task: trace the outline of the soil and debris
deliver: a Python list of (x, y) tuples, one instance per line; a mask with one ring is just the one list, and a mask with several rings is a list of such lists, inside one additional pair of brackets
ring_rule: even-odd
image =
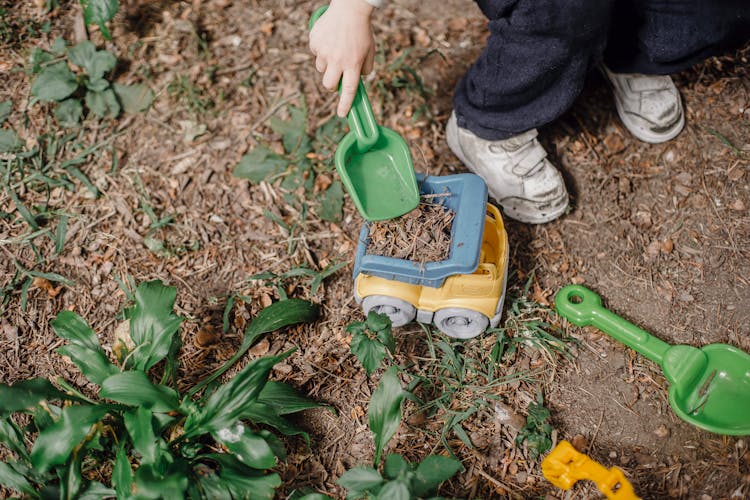
[[(373, 445), (367, 422), (367, 407), (379, 377), (368, 378), (350, 353), (346, 325), (363, 317), (352, 296), (351, 267), (361, 220), (347, 199), (340, 220), (322, 219), (322, 196), (335, 186), (332, 152), (341, 135), (316, 136), (335, 115), (336, 94), (324, 90), (307, 47), (307, 18), (321, 2), (225, 0), (125, 0), (111, 27), (112, 42), (93, 29), (89, 39), (117, 55), (116, 81), (148, 83), (157, 97), (148, 112), (107, 120), (88, 119), (79, 130), (53, 131), (50, 105), (30, 102), (29, 54), (36, 47), (49, 48), (58, 35), (71, 42), (85, 38), (78, 1), (63, 0), (48, 14), (40, 2), (1, 2), (0, 45), (0, 102), (13, 102), (5, 128), (14, 127), (27, 147), (53, 151), (47, 141), (73, 133), (71, 148), (99, 146), (79, 167), (100, 193), (99, 197), (75, 178), (70, 189), (19, 190), (15, 195), (27, 207), (49, 207), (51, 216), (68, 216), (65, 240), (56, 250), (55, 225), (38, 220), (42, 234), (33, 236), (4, 187), (0, 192), (0, 283), (6, 312), (0, 317), (0, 382), (11, 383), (33, 377), (63, 377), (86, 392), (86, 379), (54, 350), (61, 345), (49, 323), (61, 309), (74, 310), (92, 325), (106, 350), (112, 350), (126, 296), (119, 283), (159, 279), (177, 287), (177, 313), (185, 317), (180, 377), (190, 385), (235, 353), (245, 326), (261, 308), (284, 295), (310, 299), (321, 305), (321, 321), (269, 336), (245, 359), (295, 348), (297, 352), (275, 368), (273, 375), (338, 411), (311, 410), (296, 419), (312, 436), (309, 448), (301, 438), (285, 440), (289, 459), (278, 468), (284, 480), (280, 498), (305, 487), (343, 499), (344, 491), (335, 482), (347, 468), (372, 461)], [(532, 226), (504, 220), (510, 244), (509, 296), (551, 306), (556, 291), (566, 283), (583, 283), (600, 293), (609, 308), (670, 343), (701, 345), (721, 341), (750, 350), (750, 45), (711, 59), (673, 77), (685, 103), (686, 128), (675, 140), (657, 146), (639, 142), (619, 123), (610, 89), (599, 75), (592, 74), (574, 108), (540, 132), (540, 140), (562, 171), (572, 197), (570, 212), (551, 224)], [(465, 412), (475, 400), (468, 387), (453, 385), (419, 325), (398, 329), (395, 363), (413, 366), (434, 383), (425, 394), (454, 394), (449, 406), (424, 408), (408, 402), (404, 422), (388, 449), (416, 461), (449, 445), (466, 469), (442, 487), (441, 496), (461, 498), (597, 498), (594, 486), (584, 482), (565, 494), (544, 480), (537, 461), (515, 439), (539, 392), (551, 414), (552, 440), (572, 439), (600, 464), (620, 466), (643, 498), (747, 498), (750, 494), (750, 452), (747, 438), (717, 436), (682, 423), (668, 407), (666, 382), (658, 367), (592, 328), (574, 328), (542, 308), (512, 310), (508, 300), (500, 334), (482, 336), (457, 348), (475, 378), (474, 363), (492, 363), (495, 384), (479, 383), (488, 401), (459, 424), (468, 441), (442, 426), (454, 412)], [(482, 49), (488, 23), (472, 0), (429, 2), (393, 0), (373, 16), (378, 49), (374, 74), (366, 78), (375, 115), (409, 142), (416, 170), (434, 176), (466, 171), (445, 144), (444, 125), (451, 113), (451, 94), (457, 80)], [(305, 110), (307, 132), (317, 143), (298, 185), (277, 176), (255, 184), (231, 175), (243, 154), (264, 149), (262, 157), (270, 167), (298, 137), (282, 133), (278, 120), (292, 120), (289, 104)], [(520, 328), (547, 324), (564, 331), (570, 357), (542, 349)], [(19, 268), (59, 274), (69, 281), (22, 283)], [(319, 272), (341, 263), (348, 264), (314, 288), (303, 269)], [(222, 326), (228, 297), (238, 297), (228, 315), (227, 332)], [(304, 182), (314, 180), (315, 195), (306, 194)], [(262, 272), (276, 278), (252, 278)]]
[(451, 240), (451, 230), (455, 212), (436, 200), (447, 195), (421, 195), (421, 200), (417, 208), (401, 216), (394, 219), (369, 223), (369, 236), (366, 254), (407, 260), (420, 263), (437, 262), (450, 258)]

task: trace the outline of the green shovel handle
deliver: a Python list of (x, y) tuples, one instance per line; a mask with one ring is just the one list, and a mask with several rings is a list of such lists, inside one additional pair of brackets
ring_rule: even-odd
[[(379, 129), (375, 118), (361, 78), (360, 78), (355, 96), (350, 110), (347, 116), (347, 120), (349, 124), (350, 130), (354, 132), (357, 140), (357, 148), (361, 154), (367, 151), (379, 140)], [(315, 23), (323, 14), (327, 9), (328, 6), (322, 6), (315, 10), (310, 19), (309, 24), (309, 29), (311, 29)], [(341, 90), (341, 83), (339, 83), (339, 93)]]
[(593, 326), (643, 355), (649, 359), (661, 365), (665, 354), (671, 346), (621, 317), (603, 307), (601, 297), (589, 289), (580, 285), (570, 285), (563, 287), (555, 296), (555, 306), (558, 313), (577, 326)]

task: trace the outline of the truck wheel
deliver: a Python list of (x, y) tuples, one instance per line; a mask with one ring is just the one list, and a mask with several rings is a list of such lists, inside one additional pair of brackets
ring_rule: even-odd
[(362, 302), (362, 308), (366, 316), (372, 310), (378, 313), (385, 314), (391, 319), (392, 327), (399, 327), (407, 324), (414, 320), (416, 313), (416, 308), (407, 302), (397, 298), (381, 295), (372, 295), (364, 298)]
[(451, 337), (462, 339), (472, 338), (484, 332), (489, 325), (489, 319), (483, 314), (479, 312), (462, 308), (446, 308), (436, 311), (433, 320), (434, 323), (440, 331)]

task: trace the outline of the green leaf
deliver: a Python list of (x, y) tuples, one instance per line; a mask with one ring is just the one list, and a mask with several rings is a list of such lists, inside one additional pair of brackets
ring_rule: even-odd
[(32, 496), (36, 496), (36, 491), (23, 474), (18, 472), (5, 462), (0, 462), (0, 484), (13, 490)]
[(74, 497), (78, 500), (100, 500), (104, 498), (109, 498), (115, 496), (116, 491), (97, 481), (92, 481), (84, 491)]
[(95, 79), (86, 78), (84, 81), (85, 86), (89, 91), (98, 92), (102, 92), (106, 90), (110, 87), (110, 82), (103, 78)]
[(275, 496), (275, 491), (277, 487), (281, 485), (281, 480), (278, 474), (274, 473), (270, 474), (266, 474), (246, 466), (237, 460), (235, 456), (227, 453), (203, 455), (202, 458), (208, 459), (217, 463), (221, 468), (219, 475), (222, 479), (234, 498), (248, 498), (249, 492), (252, 492), (252, 499), (263, 499), (272, 500)]
[(6, 121), (10, 114), (12, 110), (12, 101), (9, 100), (7, 101), (0, 102), (0, 126)]
[(386, 355), (386, 348), (382, 343), (375, 339), (371, 339), (365, 334), (357, 334), (352, 336), (350, 345), (351, 351), (357, 358), (365, 369), (368, 376), (379, 367)]
[(402, 481), (389, 481), (384, 485), (375, 498), (378, 500), (410, 500), (413, 498), (409, 490), (408, 484)]
[(301, 435), (309, 446), (310, 439), (307, 433), (292, 424), (284, 418), (278, 415), (274, 408), (269, 405), (259, 402), (255, 402), (246, 406), (241, 416), (241, 420), (246, 420), (256, 424), (266, 425), (275, 429), (287, 436)]
[(383, 471), (386, 478), (391, 479), (396, 479), (399, 475), (404, 474), (408, 471), (408, 464), (402, 456), (398, 454), (390, 454), (386, 456)]
[(71, 99), (66, 99), (58, 104), (55, 108), (55, 118), (61, 127), (74, 127), (80, 123), (83, 112), (83, 107), (78, 99), (70, 98)]
[(153, 412), (145, 407), (140, 407), (135, 410), (123, 413), (123, 420), (127, 431), (131, 438), (133, 444), (133, 448), (141, 455), (141, 464), (156, 464), (158, 453), (157, 439), (153, 427)]
[(364, 492), (373, 488), (380, 486), (384, 481), (379, 472), (373, 468), (369, 467), (355, 467), (345, 472), (336, 482), (340, 486), (348, 490), (350, 494), (357, 492)]
[(78, 493), (83, 483), (81, 468), (82, 457), (80, 452), (73, 455), (64, 465), (64, 466), (57, 469), (57, 473), (61, 480), (60, 483), (61, 491), (60, 498), (78, 498)]
[(69, 399), (66, 395), (54, 387), (47, 379), (38, 378), (21, 381), (11, 386), (0, 384), (0, 413), (9, 413), (26, 410), (38, 404), (39, 402), (52, 399)]
[(160, 499), (185, 498), (185, 492), (188, 487), (188, 471), (183, 461), (179, 461), (168, 468), (166, 472), (155, 466), (149, 464), (140, 466), (135, 473), (135, 485), (134, 498)]
[(135, 305), (128, 309), (127, 313), (130, 320), (130, 331), (131, 337), (137, 348), (131, 355), (131, 369), (146, 371), (167, 356), (173, 337), (177, 332), (183, 319), (172, 312), (176, 296), (176, 287), (166, 287), (161, 281), (151, 281), (139, 285), (135, 294)]
[(289, 161), (263, 146), (257, 146), (252, 150), (243, 156), (233, 171), (233, 175), (239, 178), (248, 179), (253, 183), (257, 184), (269, 177), (285, 171)]
[(87, 324), (85, 320), (75, 313), (68, 310), (63, 310), (57, 315), (55, 319), (51, 320), (50, 324), (57, 335), (62, 338), (92, 350), (97, 351), (101, 349), (98, 338), (92, 328)]
[(120, 113), (120, 105), (112, 89), (107, 89), (103, 91), (93, 91), (89, 90), (86, 94), (85, 101), (88, 108), (100, 118), (114, 118)]
[(110, 362), (100, 345), (96, 334), (82, 318), (71, 311), (62, 311), (50, 323), (57, 335), (62, 338), (69, 340), (71, 344), (58, 348), (57, 352), (70, 358), (87, 378), (96, 384), (101, 384), (104, 379), (119, 372), (118, 368)]
[(87, 406), (75, 405), (64, 408), (60, 417), (55, 423), (41, 432), (37, 438), (30, 455), (31, 462), (36, 469), (43, 473), (52, 466), (62, 464), (71, 458), (71, 454), (74, 448), (80, 444), (90, 432), (92, 426), (104, 417), (107, 412), (107, 408), (96, 406)]
[(88, 77), (92, 81), (96, 81), (102, 79), (106, 73), (115, 68), (117, 61), (116, 57), (110, 52), (105, 50), (97, 50), (92, 42), (85, 40), (68, 49), (68, 55), (72, 63), (84, 69)]
[(230, 427), (220, 429), (212, 434), (215, 439), (222, 444), (241, 462), (250, 467), (263, 470), (273, 467), (276, 463), (276, 458), (274, 452), (264, 438), (248, 429), (242, 423), (238, 422)]
[(66, 44), (65, 39), (59, 36), (54, 39), (54, 40), (50, 48), (51, 53), (58, 56), (61, 56), (65, 54)]
[(124, 111), (128, 113), (134, 113), (146, 110), (151, 104), (154, 98), (154, 93), (147, 85), (141, 84), (125, 85), (114, 83), (113, 86), (114, 91), (122, 105)]
[(340, 221), (342, 219), (344, 199), (344, 193), (342, 185), (340, 181), (334, 181), (327, 190), (322, 193), (319, 198), (320, 208), (319, 215), (322, 220), (336, 222)]
[(97, 24), (100, 28), (104, 37), (108, 40), (112, 38), (106, 26), (106, 22), (112, 19), (118, 10), (119, 4), (117, 0), (80, 0), (84, 10), (84, 20), (86, 24)]
[(366, 322), (369, 329), (373, 332), (378, 332), (385, 329), (391, 329), (392, 323), (389, 316), (385, 314), (378, 313), (372, 309), (368, 314)]
[(406, 393), (402, 389), (397, 374), (398, 367), (390, 367), (382, 376), (377, 388), (372, 396), (368, 412), (370, 429), (373, 434), (376, 448), (374, 463), (378, 463), (383, 449), (387, 443), (397, 431), (401, 421), (401, 405)]
[(179, 408), (178, 394), (172, 389), (166, 386), (153, 384), (145, 373), (140, 371), (127, 371), (110, 376), (102, 382), (100, 396), (109, 399), (131, 406), (142, 406), (156, 412), (167, 412)]
[(288, 106), (290, 117), (288, 120), (282, 120), (276, 117), (270, 119), (269, 124), (273, 131), (281, 135), (284, 148), (287, 154), (291, 154), (296, 152), (298, 157), (302, 156), (311, 150), (310, 139), (306, 133), (307, 122), (306, 111), (305, 107)]
[(110, 376), (119, 373), (118, 367), (111, 363), (104, 352), (95, 351), (78, 344), (70, 344), (59, 348), (55, 351), (62, 355), (69, 357), (73, 363), (77, 366), (86, 378), (97, 385), (101, 385), (104, 380)]
[(67, 49), (67, 54), (71, 63), (89, 72), (88, 68), (93, 60), (97, 50), (95, 45), (92, 42), (85, 40)]
[(24, 459), (28, 461), (28, 454), (24, 440), (23, 434), (16, 424), (12, 421), (10, 416), (0, 418), (0, 444), (4, 445), (9, 449), (17, 454)]
[(0, 153), (11, 152), (15, 151), (21, 148), (23, 144), (22, 144), (15, 131), (8, 129), (0, 129)]
[(60, 217), (54, 239), (55, 243), (55, 254), (59, 255), (63, 250), (67, 232), (67, 226), (68, 216), (64, 215)]
[(288, 299), (274, 303), (260, 311), (246, 328), (242, 343), (236, 354), (210, 376), (195, 386), (187, 395), (193, 395), (221, 375), (238, 360), (239, 360), (261, 335), (291, 325), (304, 322), (311, 322), (316, 320), (318, 316), (318, 307), (313, 303), (299, 299)]
[(116, 490), (118, 500), (130, 498), (131, 494), (131, 488), (133, 481), (133, 474), (131, 465), (128, 459), (127, 452), (125, 445), (125, 441), (121, 441), (118, 446), (115, 459), (112, 475), (112, 483)]
[(78, 83), (75, 76), (69, 69), (66, 63), (62, 61), (43, 68), (32, 84), (31, 91), (32, 95), (43, 101), (61, 101), (75, 92), (78, 87)]
[(268, 381), (262, 389), (258, 398), (258, 402), (266, 404), (270, 406), (280, 415), (284, 415), (314, 408), (320, 407), (321, 405), (301, 395), (293, 388), (287, 384), (275, 381)]
[(270, 371), (275, 364), (289, 356), (294, 351), (288, 351), (276, 356), (268, 356), (255, 360), (249, 364), (229, 381), (221, 386), (213, 393), (209, 397), (202, 409), (198, 412), (189, 416), (185, 424), (185, 436), (189, 437), (208, 432), (215, 432), (225, 428), (232, 427), (243, 414), (244, 410), (250, 405), (256, 401), (268, 378)]
[(426, 496), (435, 492), (440, 483), (450, 478), (463, 468), (461, 462), (450, 457), (435, 455), (431, 455), (427, 457), (417, 466), (414, 483), (415, 493), (418, 497)]

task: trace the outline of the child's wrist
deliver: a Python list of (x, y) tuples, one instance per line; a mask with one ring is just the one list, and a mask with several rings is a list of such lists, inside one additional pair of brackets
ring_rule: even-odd
[(330, 5), (332, 6), (341, 7), (363, 16), (370, 17), (375, 7), (372, 2), (378, 2), (382, 3), (382, 0), (331, 0)]

